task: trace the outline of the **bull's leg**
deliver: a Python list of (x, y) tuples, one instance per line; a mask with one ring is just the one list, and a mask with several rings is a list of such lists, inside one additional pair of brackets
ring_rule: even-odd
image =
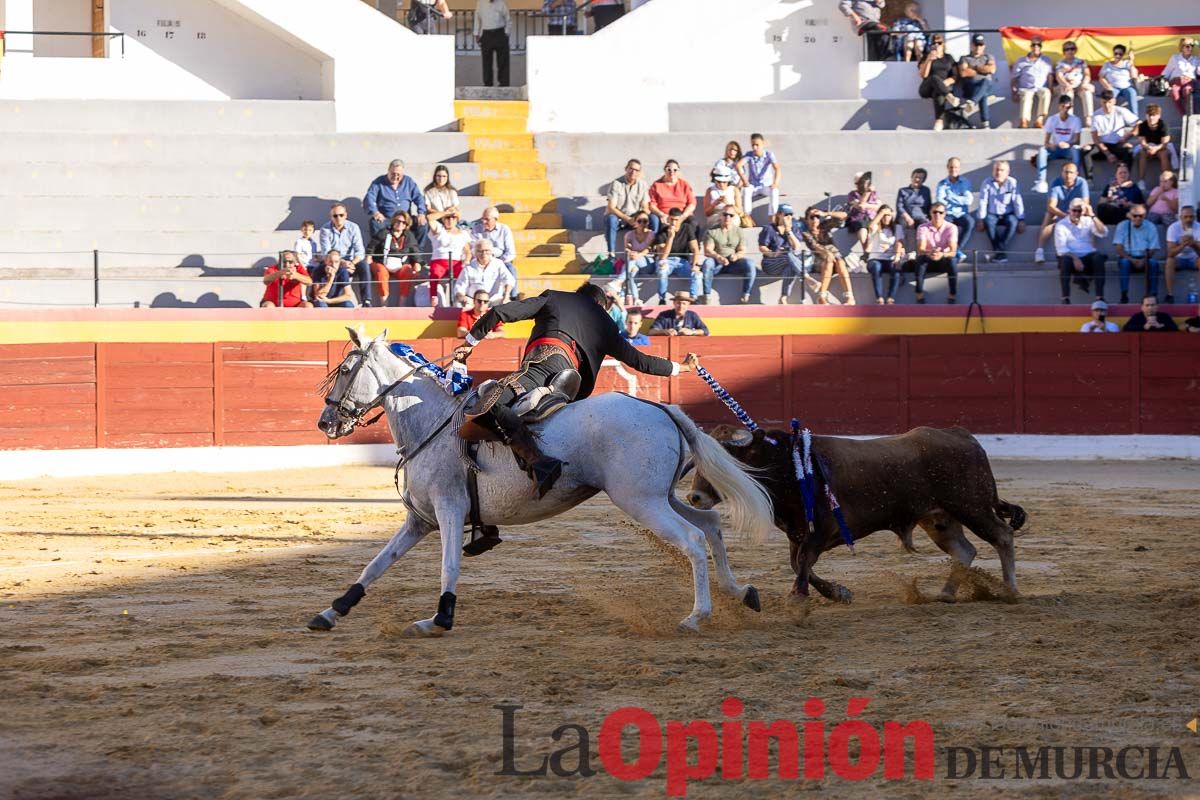
[(814, 573), (810, 571), (809, 578), (811, 585), (824, 597), (835, 602), (847, 604), (851, 603), (853, 599), (853, 594), (848, 588), (834, 581), (828, 581), (818, 576)]
[(690, 523), (703, 532), (711, 551), (719, 585), (722, 590), (738, 598), (742, 603), (756, 612), (761, 611), (761, 602), (756, 588), (750, 584), (743, 586), (738, 584), (730, 566), (721, 531), (720, 516), (717, 511), (697, 509), (682, 502), (672, 494), (669, 498), (671, 508)]
[(796, 577), (790, 595), (792, 599), (807, 599), (809, 595), (808, 589), (812, 578), (812, 569), (820, 554), (807, 544), (817, 536), (808, 536), (805, 541), (805, 546), (799, 546), (792, 544), (793, 551), (792, 562)]
[(977, 517), (963, 518), (963, 522), (971, 531), (994, 547), (998, 553), (1001, 564), (1003, 580), (1010, 590), (1016, 593), (1014, 533), (1010, 526), (988, 509)]
[[(944, 513), (940, 513), (924, 519), (919, 523), (938, 548), (949, 555), (965, 567), (969, 567), (977, 554), (976, 548), (965, 538), (962, 524)], [(939, 596), (940, 601), (954, 603), (958, 584), (953, 570)]]
[(329, 631), (334, 627), (338, 618), (346, 616), (365, 594), (365, 590), (394, 563), (422, 539), (429, 532), (414, 515), (408, 518), (404, 524), (388, 543), (366, 566), (355, 583), (327, 609), (312, 618), (307, 625), (310, 630)]

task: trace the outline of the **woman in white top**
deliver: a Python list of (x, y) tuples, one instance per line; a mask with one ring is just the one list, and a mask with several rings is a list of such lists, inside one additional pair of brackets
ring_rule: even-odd
[(493, 86), (493, 56), (501, 87), (508, 87), (510, 83), (508, 26), (510, 21), (510, 15), (505, 0), (477, 0), (474, 18), (474, 35), (482, 56), (483, 62), (482, 76), (484, 85), (488, 87)]
[(729, 169), (734, 177), (734, 185), (740, 185), (740, 178), (737, 172), (737, 166), (743, 157), (743, 152), (739, 142), (735, 140), (730, 140), (726, 145), (723, 157), (714, 164), (714, 170), (723, 166)]
[[(904, 234), (902, 226), (896, 223), (894, 210), (889, 205), (881, 205), (867, 228), (866, 253), (878, 304), (895, 304), (895, 296), (902, 278), (902, 265), (904, 257)], [(882, 285), (882, 275), (886, 271), (890, 276), (889, 287), (885, 295)]]
[(438, 305), (438, 288), (443, 289), (442, 304), (449, 304), (450, 295), (448, 286), (438, 286), (442, 279), (449, 275), (452, 279), (458, 277), (465, 263), (471, 260), (471, 236), (469, 232), (458, 228), (458, 211), (449, 211), (444, 214), (441, 221), (430, 225), (430, 238), (433, 249), (433, 258), (429, 263), (431, 305)]
[(1190, 105), (1200, 66), (1200, 58), (1196, 54), (1196, 43), (1191, 39), (1186, 37), (1180, 40), (1179, 51), (1171, 57), (1161, 75), (1169, 81), (1171, 95), (1181, 114), (1186, 116), (1190, 111)]
[(1136, 84), (1140, 74), (1134, 64), (1133, 54), (1126, 55), (1127, 51), (1124, 45), (1118, 44), (1113, 47), (1113, 58), (1105, 62), (1100, 71), (1098, 79), (1103, 89), (1113, 90), (1118, 103), (1123, 97), (1132, 114), (1138, 115), (1138, 96)]
[(427, 217), (432, 228), (435, 221), (439, 222), (446, 213), (453, 212), (461, 216), (458, 193), (451, 183), (448, 168), (444, 165), (438, 165), (435, 169), (431, 181), (425, 188), (425, 198), (427, 209)]
[(727, 207), (731, 208), (737, 213), (739, 221), (742, 213), (741, 193), (735, 188), (736, 178), (732, 170), (722, 165), (713, 168), (711, 175), (713, 182), (706, 191), (703, 202), (703, 208), (708, 228), (720, 227), (721, 214)]

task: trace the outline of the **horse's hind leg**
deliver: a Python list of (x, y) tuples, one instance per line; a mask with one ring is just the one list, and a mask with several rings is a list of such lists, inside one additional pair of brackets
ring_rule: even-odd
[(630, 497), (612, 498), (615, 504), (639, 523), (648, 528), (661, 538), (679, 548), (688, 558), (692, 566), (694, 591), (694, 604), (691, 614), (679, 623), (680, 629), (694, 632), (699, 630), (699, 625), (711, 615), (711, 600), (708, 583), (707, 555), (703, 544), (704, 534), (701, 530), (679, 514), (660, 496), (639, 495)]
[(401, 528), (388, 543), (368, 564), (361, 573), (357, 581), (340, 597), (335, 600), (329, 608), (313, 617), (306, 626), (311, 630), (324, 631), (330, 630), (335, 626), (337, 618), (346, 616), (365, 594), (366, 588), (383, 574), (386, 570), (424, 537), (427, 533), (414, 516), (410, 516)]
[(745, 605), (755, 611), (761, 611), (761, 602), (756, 588), (749, 584), (742, 586), (738, 584), (731, 568), (721, 532), (720, 517), (719, 513), (713, 510), (700, 510), (684, 503), (673, 495), (669, 497), (670, 507), (690, 523), (703, 532), (711, 550), (719, 586), (724, 591), (736, 597)]
[[(939, 512), (918, 522), (938, 548), (949, 555), (965, 567), (970, 567), (977, 553), (976, 549), (965, 536), (962, 524), (943, 512)], [(953, 570), (938, 597), (943, 602), (954, 602), (958, 586), (958, 581)]]

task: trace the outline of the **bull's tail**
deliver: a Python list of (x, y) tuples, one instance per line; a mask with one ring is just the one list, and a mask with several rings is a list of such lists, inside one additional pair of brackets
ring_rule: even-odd
[(1002, 500), (998, 500), (995, 507), (996, 513), (1002, 518), (1006, 519), (1013, 531), (1020, 530), (1025, 523), (1027, 518), (1026, 513), (1022, 507)]
[(744, 465), (732, 456), (714, 439), (702, 431), (676, 406), (662, 405), (680, 431), (692, 452), (698, 473), (713, 486), (731, 513), (733, 528), (747, 535), (754, 541), (763, 542), (774, 527), (774, 519), (771, 501), (765, 489), (746, 473)]

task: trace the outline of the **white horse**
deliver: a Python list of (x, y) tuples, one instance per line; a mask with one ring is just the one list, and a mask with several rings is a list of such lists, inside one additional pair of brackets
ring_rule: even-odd
[[(718, 512), (695, 509), (675, 498), (673, 489), (688, 458), (729, 504), (735, 527), (760, 541), (773, 526), (773, 513), (767, 494), (724, 449), (675, 407), (657, 404), (612, 392), (571, 404), (539, 425), (542, 450), (566, 462), (561, 478), (544, 498), (537, 500), (532, 483), (506, 447), (482, 446), (479, 451), (478, 499), (483, 524), (502, 526), (531, 523), (557, 516), (603, 490), (629, 516), (684, 552), (692, 565), (694, 596), (693, 611), (679, 625), (694, 632), (711, 613), (705, 539), (711, 549), (720, 587), (757, 612), (761, 606), (756, 588), (738, 584), (729, 565)], [(345, 594), (307, 624), (311, 630), (329, 630), (364, 596), (366, 588), (431, 531), (439, 529), (442, 546), (441, 592), (437, 615), (411, 624), (406, 633), (437, 636), (452, 628), (465, 522), (470, 512), (467, 475), (455, 424), (464, 397), (452, 398), (426, 367), (418, 367), (394, 354), (386, 343), (386, 330), (374, 340), (350, 329), (353, 347), (334, 374), (317, 427), (332, 439), (349, 434), (371, 409), (382, 406), (406, 471), (409, 514), (403, 525)]]

